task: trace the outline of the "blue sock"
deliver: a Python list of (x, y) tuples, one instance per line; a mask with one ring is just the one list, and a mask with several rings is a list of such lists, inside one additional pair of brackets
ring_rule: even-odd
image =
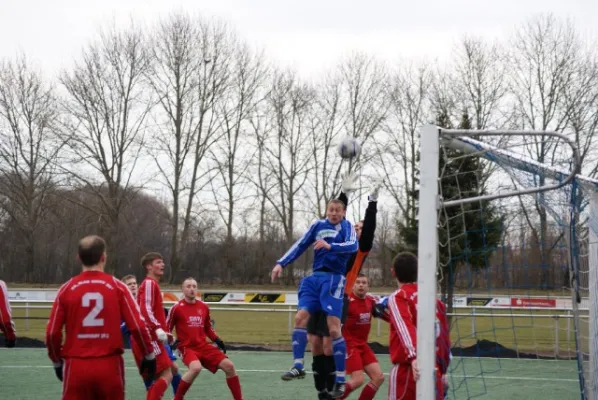
[(294, 361), (294, 367), (298, 369), (303, 369), (305, 351), (307, 343), (307, 332), (306, 328), (295, 328), (292, 334), (292, 345)]
[(336, 382), (342, 383), (345, 382), (345, 376), (346, 344), (344, 339), (342, 336), (333, 340), (333, 355), (336, 367)]
[(171, 384), (173, 389), (173, 393), (175, 394), (176, 397), (176, 393), (178, 389), (179, 384), (182, 378), (181, 374), (179, 373), (178, 373), (174, 375), (173, 376)]

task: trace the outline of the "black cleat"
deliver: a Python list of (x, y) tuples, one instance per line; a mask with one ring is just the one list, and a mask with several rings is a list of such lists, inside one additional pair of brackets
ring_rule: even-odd
[(331, 400), (333, 399), (330, 395), (327, 390), (322, 390), (324, 391), (318, 392), (318, 400)]
[(335, 399), (340, 398), (344, 396), (346, 388), (346, 383), (344, 382), (336, 382), (332, 391), (329, 396), (333, 399)]
[(292, 367), (292, 368), (283, 375), (282, 375), (281, 379), (285, 381), (289, 381), (295, 379), (301, 379), (305, 378), (306, 374), (304, 370), (305, 369), (299, 369), (295, 367)]

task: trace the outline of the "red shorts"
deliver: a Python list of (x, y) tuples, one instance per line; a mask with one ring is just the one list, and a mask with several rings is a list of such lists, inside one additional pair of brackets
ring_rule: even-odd
[(63, 369), (63, 400), (85, 400), (104, 399), (125, 400), (125, 379), (123, 357), (120, 355), (106, 357), (96, 358), (74, 358), (66, 359)]
[[(158, 375), (163, 371), (167, 369), (172, 367), (173, 363), (171, 360), (162, 343), (158, 341), (152, 341), (153, 346), (157, 364), (156, 373)], [(131, 347), (137, 367), (139, 368), (143, 359), (145, 356), (134, 340), (131, 340)], [(144, 380), (150, 378), (143, 374), (142, 376)]]
[[(399, 364), (392, 367), (389, 380), (389, 393), (388, 400), (416, 400), (416, 383), (413, 374), (411, 364)], [(437, 371), (436, 378), (436, 400), (444, 400), (444, 388), (442, 384), (442, 376), (439, 371)]]
[(184, 364), (188, 367), (191, 362), (195, 361), (199, 361), (203, 367), (212, 373), (216, 373), (221, 362), (228, 357), (221, 351), (210, 344), (207, 343), (198, 348), (185, 348), (181, 350), (182, 359)]
[(368, 345), (364, 344), (365, 345), (358, 345), (354, 346), (348, 345), (347, 348), (346, 369), (346, 373), (350, 374), (356, 371), (364, 370), (365, 366), (378, 362), (378, 361), (374, 353)]

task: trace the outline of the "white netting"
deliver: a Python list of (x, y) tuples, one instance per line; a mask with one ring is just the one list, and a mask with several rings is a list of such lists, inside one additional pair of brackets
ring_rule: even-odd
[[(449, 398), (461, 399), (482, 396), (489, 398), (506, 398), (510, 392), (542, 398), (588, 398), (590, 341), (588, 311), (588, 293), (596, 288), (589, 277), (589, 197), (598, 187), (598, 181), (579, 176), (560, 189), (540, 193), (441, 207), (438, 214), (439, 234), (439, 291), (453, 298), (451, 333), (454, 359), (451, 366)], [(571, 167), (571, 151), (566, 144), (547, 137), (535, 136), (523, 138), (498, 139), (494, 145), (467, 137), (441, 140), (439, 190), (443, 203), (474, 197), (478, 195), (534, 188), (564, 181)], [(539, 154), (542, 162), (529, 158)]]

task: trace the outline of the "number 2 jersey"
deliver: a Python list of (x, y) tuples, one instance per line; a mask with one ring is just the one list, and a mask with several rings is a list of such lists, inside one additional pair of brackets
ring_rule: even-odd
[[(124, 352), (121, 331), (121, 321), (124, 320), (133, 338), (146, 355), (153, 351), (148, 329), (135, 301), (126, 285), (111, 275), (100, 271), (84, 271), (64, 284), (57, 293), (46, 330), (46, 344), (50, 359), (55, 363), (59, 363), (61, 359), (76, 358), (95, 358), (121, 354)], [(66, 329), (66, 338), (62, 345), (62, 333), (63, 325)]]

